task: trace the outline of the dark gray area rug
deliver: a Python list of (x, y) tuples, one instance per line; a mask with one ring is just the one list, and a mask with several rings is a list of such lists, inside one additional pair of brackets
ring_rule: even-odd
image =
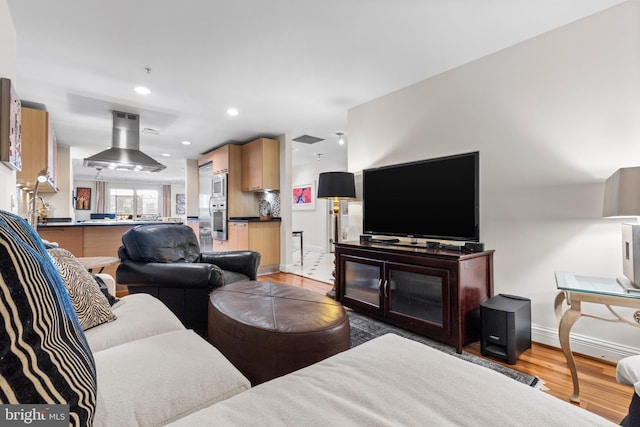
[(351, 309), (347, 309), (351, 331), (351, 347), (354, 347), (379, 336), (389, 333), (393, 333), (400, 336), (419, 342), (451, 355), (468, 361), (472, 363), (486, 367), (532, 387), (537, 387), (540, 382), (538, 378), (501, 365), (486, 359), (465, 352), (458, 354), (453, 347), (447, 345), (371, 318), (355, 312)]

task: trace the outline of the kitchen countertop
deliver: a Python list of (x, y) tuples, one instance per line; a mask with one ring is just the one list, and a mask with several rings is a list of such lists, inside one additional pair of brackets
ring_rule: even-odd
[(278, 222), (282, 221), (280, 217), (272, 217), (271, 219), (265, 220), (261, 220), (259, 216), (258, 218), (257, 216), (255, 217), (232, 217), (227, 220), (230, 222), (270, 222), (268, 221), (274, 222), (274, 221)]
[(38, 228), (55, 227), (66, 227), (89, 226), (124, 226), (129, 225), (152, 224), (182, 224), (182, 222), (151, 221), (140, 220), (136, 221), (132, 220), (88, 220), (86, 221), (60, 222), (52, 222), (38, 223)]

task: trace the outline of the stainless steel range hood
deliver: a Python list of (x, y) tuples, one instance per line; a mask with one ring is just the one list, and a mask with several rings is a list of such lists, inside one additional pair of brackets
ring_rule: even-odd
[(158, 172), (167, 167), (139, 150), (139, 136), (140, 130), (139, 115), (125, 112), (113, 111), (112, 147), (106, 150), (84, 159), (83, 165), (86, 167), (100, 167), (109, 169), (139, 171)]

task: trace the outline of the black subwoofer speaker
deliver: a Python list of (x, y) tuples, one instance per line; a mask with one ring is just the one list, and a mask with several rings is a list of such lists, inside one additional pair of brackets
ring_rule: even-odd
[(530, 299), (511, 295), (500, 294), (487, 300), (480, 305), (482, 331), (481, 344), (481, 351), (482, 355), (496, 358), (505, 361), (509, 364), (514, 364), (521, 353), (531, 347), (531, 304)]

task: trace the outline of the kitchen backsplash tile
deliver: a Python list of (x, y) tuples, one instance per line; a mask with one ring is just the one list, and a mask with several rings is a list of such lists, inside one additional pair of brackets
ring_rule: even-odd
[(265, 192), (261, 193), (260, 194), (258, 202), (259, 203), (263, 200), (267, 201), (271, 204), (272, 216), (276, 217), (280, 217), (280, 192), (273, 191), (269, 192)]

